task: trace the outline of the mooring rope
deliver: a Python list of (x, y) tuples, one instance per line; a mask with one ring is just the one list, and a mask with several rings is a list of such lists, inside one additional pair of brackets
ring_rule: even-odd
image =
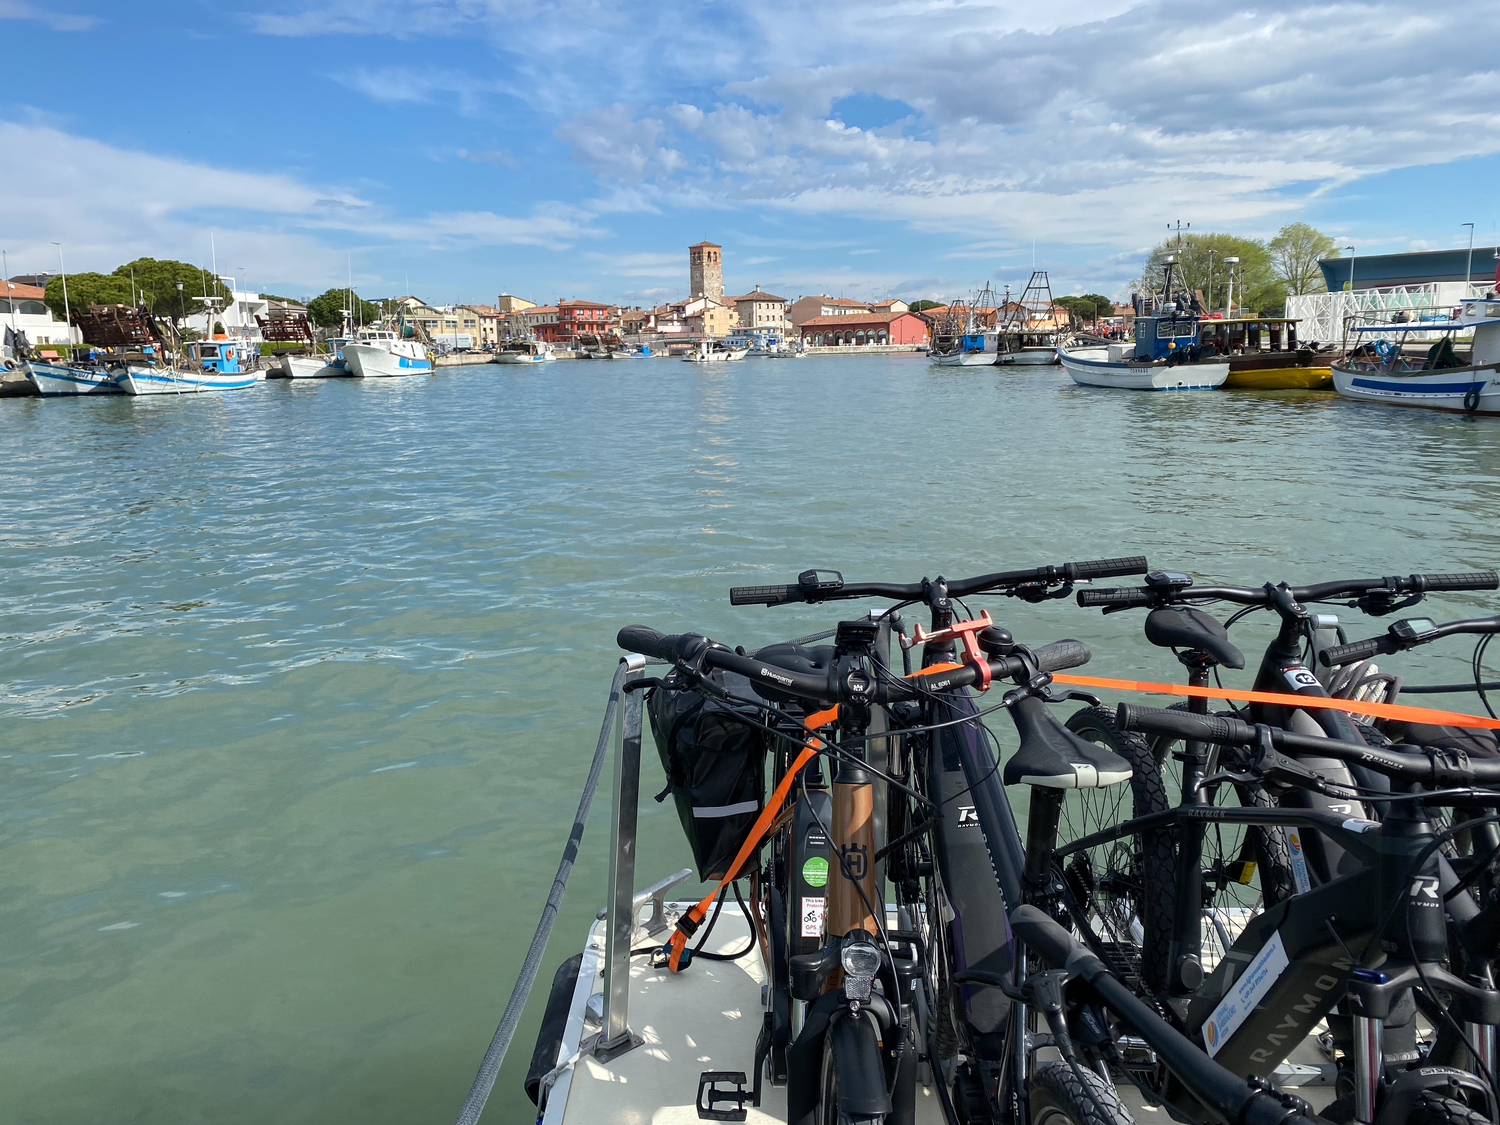
[(536, 978), (545, 948), (557, 916), (559, 905), (576, 857), (594, 793), (607, 756), (627, 665), (621, 661), (614, 677), (595, 754), (552, 887), (521, 969), (501, 1019), (457, 1120), (458, 1125), (477, 1125), (492, 1089)]

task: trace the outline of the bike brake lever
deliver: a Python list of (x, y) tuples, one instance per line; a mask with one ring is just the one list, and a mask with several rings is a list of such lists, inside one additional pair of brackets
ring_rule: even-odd
[(1054, 690), (1051, 684), (1033, 693), (1047, 703), (1059, 703), (1071, 701), (1084, 701), (1095, 707), (1103, 705), (1101, 698), (1091, 693), (1074, 688), (1069, 688), (1060, 692)]

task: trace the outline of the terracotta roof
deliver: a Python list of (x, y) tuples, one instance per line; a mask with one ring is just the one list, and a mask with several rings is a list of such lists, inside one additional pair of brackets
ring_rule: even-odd
[(519, 311), (513, 315), (554, 314), (559, 311), (558, 306), (534, 306)]
[(572, 299), (564, 301), (560, 301), (558, 307), (574, 307), (603, 308), (607, 309), (614, 306), (583, 300)]
[(862, 301), (851, 299), (827, 297), (820, 297), (821, 303), (848, 306), (852, 306), (864, 308), (871, 307), (869, 302)]
[(701, 242), (690, 245), (689, 249), (706, 248), (717, 248), (722, 249), (722, 245), (706, 241), (701, 241)]
[(887, 312), (883, 313), (851, 314), (814, 317), (803, 322), (800, 328), (817, 327), (826, 327), (849, 328), (865, 324), (874, 325), (888, 325), (901, 317), (918, 315), (910, 312)]
[(789, 303), (788, 299), (760, 291), (757, 291), (737, 296), (727, 296), (722, 299), (725, 303), (736, 303), (746, 301), (757, 301)]
[(499, 310), (493, 306), (477, 304), (460, 306), (487, 316), (497, 316), (501, 315)]
[(4, 283), (10, 295), (18, 299), (43, 299), (45, 295), (45, 289), (12, 281), (5, 281)]

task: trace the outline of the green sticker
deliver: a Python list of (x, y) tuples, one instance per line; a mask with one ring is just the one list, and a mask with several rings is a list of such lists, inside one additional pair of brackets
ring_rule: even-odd
[(827, 882), (829, 865), (827, 859), (820, 857), (812, 857), (805, 861), (802, 868), (802, 877), (807, 884), (813, 887), (823, 887)]

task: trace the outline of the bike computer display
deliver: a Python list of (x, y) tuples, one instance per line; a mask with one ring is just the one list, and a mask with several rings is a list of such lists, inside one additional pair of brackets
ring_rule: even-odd
[(798, 574), (798, 586), (805, 592), (827, 593), (842, 589), (844, 581), (840, 571), (811, 569)]
[(1437, 632), (1437, 626), (1435, 620), (1428, 618), (1412, 618), (1400, 620), (1391, 624), (1388, 628), (1389, 634), (1399, 640), (1408, 642), (1419, 641)]

